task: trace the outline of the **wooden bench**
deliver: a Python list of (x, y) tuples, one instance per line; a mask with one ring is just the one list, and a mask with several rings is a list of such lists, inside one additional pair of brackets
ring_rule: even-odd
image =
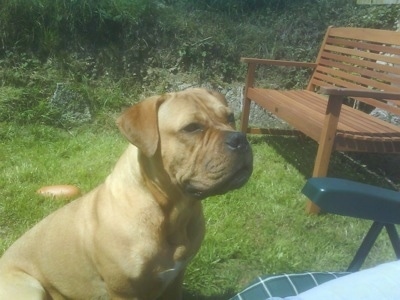
[[(400, 32), (360, 28), (341, 28), (329, 27), (324, 38), (315, 63), (248, 58), (241, 58), (248, 66), (242, 111), (241, 130), (245, 133), (264, 133), (263, 129), (249, 127), (250, 103), (253, 101), (289, 124), (296, 130), (315, 140), (319, 144), (312, 177), (325, 177), (327, 173), (332, 150), (343, 151), (388, 153), (400, 153), (400, 127), (380, 119), (369, 114), (373, 108), (379, 108), (395, 116), (400, 116)], [(306, 90), (276, 90), (257, 87), (255, 83), (257, 67), (261, 65), (269, 65), (314, 68)], [(310, 213), (318, 213), (320, 209), (308, 200), (306, 211)]]

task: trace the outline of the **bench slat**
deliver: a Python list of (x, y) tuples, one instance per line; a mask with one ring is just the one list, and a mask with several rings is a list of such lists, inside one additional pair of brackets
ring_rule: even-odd
[(321, 56), (319, 63), (322, 61), (335, 61), (341, 63), (345, 62), (351, 65), (361, 68), (368, 68), (382, 72), (390, 74), (394, 74), (399, 75), (399, 69), (398, 71), (399, 64), (394, 64), (380, 60), (378, 64), (376, 61), (365, 59), (360, 59), (354, 56), (341, 56), (340, 54), (327, 51), (322, 51)]
[[(362, 112), (345, 105), (343, 105), (338, 127), (339, 131), (353, 132), (353, 134), (367, 132), (365, 133), (377, 134), (381, 135), (382, 137), (388, 132), (400, 133), (400, 128), (394, 125), (371, 116), (366, 116), (366, 114)], [(319, 113), (324, 117), (327, 104), (321, 101), (320, 95), (311, 93), (307, 91), (283, 91), (282, 93), (292, 100), (290, 101), (302, 102), (306, 112), (310, 113), (310, 111)], [(364, 133), (363, 137), (366, 138)]]
[(362, 85), (343, 80), (343, 79), (336, 77), (334, 77), (320, 71), (319, 67), (318, 67), (312, 79), (311, 78), (311, 83), (315, 83), (318, 87), (327, 86), (333, 86), (347, 88), (355, 89), (366, 88), (366, 86), (362, 86)]
[[(400, 90), (400, 68), (397, 68), (386, 65), (382, 65), (382, 68), (377, 69), (373, 70), (367, 67), (363, 69), (359, 68), (364, 62), (360, 62), (358, 66), (349, 63), (345, 63), (333, 60), (329, 60), (323, 57), (320, 61), (320, 65), (333, 68), (336, 68), (344, 71), (351, 72), (355, 74), (359, 74), (365, 77), (370, 78), (376, 77), (378, 74), (381, 78), (380, 79), (384, 82), (391, 82), (389, 83), (399, 85), (392, 87), (396, 90)], [(389, 69), (393, 69), (392, 72), (388, 72)]]
[[(379, 101), (375, 99), (359, 97), (354, 97), (353, 99), (357, 101), (360, 101), (372, 106), (389, 111), (393, 114), (400, 115), (399, 113), (399, 109), (400, 101), (394, 100), (390, 100), (390, 102), (398, 106), (391, 106), (383, 102)], [(338, 84), (328, 83), (328, 78), (324, 75), (320, 75), (321, 79), (321, 80), (316, 76), (309, 82), (316, 86), (323, 87), (337, 87), (350, 88), (354, 89), (365, 88), (354, 84), (347, 84), (348, 86), (346, 87), (343, 82), (342, 85)], [(397, 90), (395, 89), (388, 89), (388, 91), (393, 92), (397, 92)]]
[[(293, 105), (291, 102), (290, 98), (289, 98), (275, 90), (270, 90), (266, 91), (262, 89), (251, 88), (247, 91), (250, 98), (265, 109), (272, 112), (280, 118), (288, 122), (289, 124), (313, 139), (317, 141), (320, 135), (323, 120), (321, 115), (316, 115), (312, 117), (308, 114), (300, 113), (301, 109), (299, 107), (298, 114), (293, 114)], [(297, 108), (297, 103), (295, 104)]]
[(325, 47), (328, 47), (328, 45), (339, 45), (343, 47), (344, 46), (348, 48), (354, 48), (367, 50), (373, 53), (380, 53), (380, 52), (389, 54), (394, 55), (400, 55), (400, 48), (399, 48), (395, 45), (378, 43), (376, 42), (369, 43), (364, 41), (360, 42), (359, 40), (354, 40), (335, 37), (328, 37), (326, 41), (326, 43)]
[[(318, 66), (316, 73), (323, 73), (324, 75), (332, 77), (330, 80), (334, 83), (337, 82), (343, 84), (346, 88), (351, 86), (346, 86), (346, 82), (353, 83), (361, 87), (366, 87), (375, 89), (380, 90), (388, 90), (392, 88), (393, 91), (400, 90), (395, 86), (381, 81), (377, 81), (369, 78), (371, 77), (364, 76), (360, 76), (360, 74), (348, 73), (338, 69), (334, 69), (323, 66)], [(317, 76), (317, 74), (314, 75)]]
[(328, 36), (330, 37), (334, 36), (335, 37), (339, 37), (358, 40), (363, 40), (369, 42), (385, 44), (400, 45), (400, 32), (384, 30), (365, 28), (335, 27), (331, 27), (328, 31)]
[[(400, 53), (397, 53), (400, 49), (387, 46), (380, 46), (383, 52), (375, 53), (368, 49), (363, 49), (359, 47), (351, 48), (346, 47), (341, 45), (325, 45), (324, 51), (329, 52), (337, 53), (343, 55), (343, 54), (356, 57), (360, 59), (370, 60), (375, 62), (380, 61), (393, 64), (400, 64), (400, 59), (399, 57)], [(367, 45), (363, 43), (359, 43), (360, 46)], [(396, 52), (396, 54), (390, 53), (392, 52)]]

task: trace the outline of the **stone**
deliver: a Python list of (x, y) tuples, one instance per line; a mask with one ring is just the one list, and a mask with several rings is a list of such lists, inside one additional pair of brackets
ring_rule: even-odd
[(56, 112), (59, 116), (57, 122), (58, 124), (68, 128), (90, 122), (92, 118), (90, 109), (89, 100), (82, 95), (78, 92), (73, 90), (68, 84), (62, 83), (57, 83), (56, 89), (53, 95), (50, 100), (50, 106), (52, 110)]
[(369, 114), (380, 119), (396, 125), (400, 126), (400, 116), (396, 115), (393, 114), (385, 110), (378, 108), (376, 108)]

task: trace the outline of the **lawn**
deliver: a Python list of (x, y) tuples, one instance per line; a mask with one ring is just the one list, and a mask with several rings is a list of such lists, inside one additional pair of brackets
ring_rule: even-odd
[[(248, 184), (241, 189), (222, 196), (213, 197), (204, 201), (207, 232), (202, 248), (189, 267), (185, 282), (186, 299), (227, 299), (256, 276), (269, 273), (328, 270), (345, 270), (357, 248), (370, 222), (331, 215), (308, 216), (304, 213), (305, 199), (300, 190), (311, 173), (316, 146), (311, 140), (294, 137), (254, 137), (250, 138), (254, 154), (254, 172)], [(20, 235), (40, 219), (66, 202), (43, 198), (34, 192), (41, 186), (55, 184), (76, 184), (86, 193), (103, 181), (124, 149), (128, 144), (115, 128), (94, 125), (66, 131), (46, 126), (21, 126), (0, 122), (0, 254)], [(329, 175), (385, 186), (388, 182), (368, 171), (362, 166), (340, 154), (334, 154)], [(372, 266), (394, 258), (387, 235), (382, 234), (364, 266)]]

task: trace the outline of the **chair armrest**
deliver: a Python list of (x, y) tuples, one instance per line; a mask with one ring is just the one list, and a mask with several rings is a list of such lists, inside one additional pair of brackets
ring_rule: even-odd
[(350, 89), (344, 88), (326, 87), (322, 87), (320, 88), (320, 92), (321, 94), (330, 95), (334, 95), (346, 97), (363, 97), (368, 98), (381, 99), (400, 100), (400, 93), (388, 92), (371, 90), (363, 89)]
[(318, 65), (316, 63), (302, 62), (292, 61), (278, 60), (264, 59), (252, 58), (248, 58), (242, 57), (240, 61), (246, 63), (250, 64), (267, 65), (286, 66), (301, 67), (305, 67), (314, 68)]
[(400, 192), (371, 185), (343, 179), (324, 177), (317, 177), (308, 179), (301, 192), (308, 197), (313, 202), (326, 212), (341, 215), (377, 221), (384, 223), (400, 224)]

